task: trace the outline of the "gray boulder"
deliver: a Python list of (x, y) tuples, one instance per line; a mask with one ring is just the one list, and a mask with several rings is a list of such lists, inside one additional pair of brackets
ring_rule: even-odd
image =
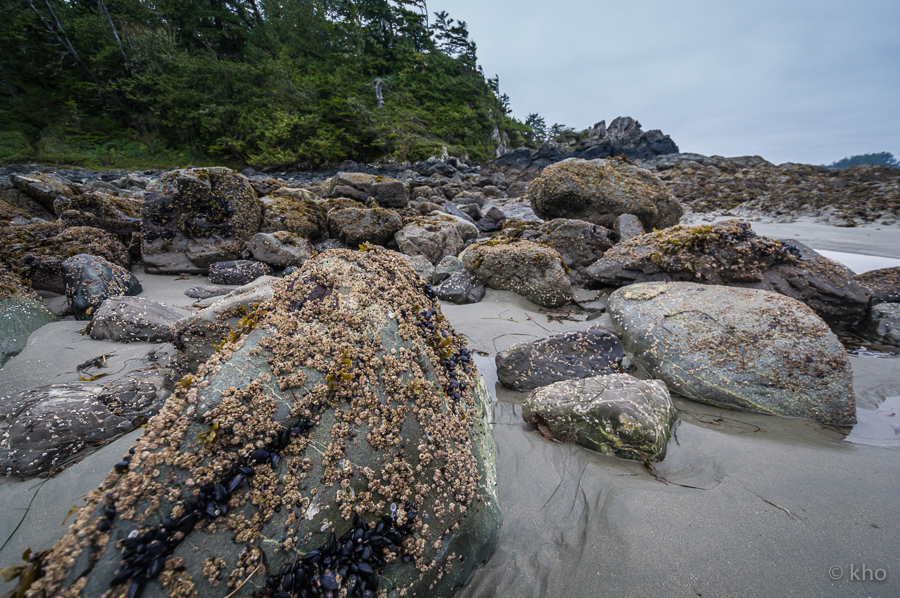
[(12, 273), (0, 262), (0, 368), (4, 365), (9, 359), (23, 350), (31, 333), (44, 325), (57, 320), (56, 316), (37, 295), (16, 275)]
[[(77, 589), (86, 597), (109, 591), (142, 593), (147, 598), (170, 595), (173, 587), (186, 587), (204, 597), (323, 593), (369, 595), (380, 590), (407, 596), (448, 596), (492, 553), (501, 530), (488, 393), (461, 340), (439, 314), (439, 304), (421, 294), (419, 278), (402, 258), (386, 251), (341, 252), (319, 255), (278, 285), (257, 327), (239, 336), (179, 387), (130, 452), (77, 512), (66, 536), (39, 558), (43, 575), (32, 583), (30, 592), (50, 596)], [(319, 288), (332, 291), (313, 300)]]
[(637, 216), (646, 229), (662, 229), (677, 224), (685, 210), (656, 175), (620, 159), (596, 160), (567, 159), (547, 167), (538, 178), (530, 183), (528, 194), (534, 212), (543, 219), (566, 218), (583, 220), (609, 228), (613, 228), (616, 217), (627, 212)]
[(210, 265), (208, 274), (210, 282), (214, 284), (229, 285), (245, 285), (261, 277), (271, 275), (272, 271), (271, 267), (267, 264), (261, 262), (250, 260), (236, 260), (234, 261), (217, 262)]
[(145, 424), (160, 411), (167, 398), (172, 394), (176, 387), (170, 370), (160, 369), (134, 372), (127, 377), (104, 385), (96, 398), (111, 412), (127, 419), (136, 427)]
[(89, 328), (89, 333), (92, 338), (100, 340), (104, 339), (119, 342), (167, 342), (173, 340), (174, 336), (172, 326), (186, 315), (184, 310), (179, 310), (149, 299), (130, 296), (114, 296), (104, 300), (94, 313)]
[(487, 211), (482, 214), (482, 218), (474, 224), (480, 232), (492, 232), (502, 229), (504, 223), (506, 222), (507, 218), (501, 209), (496, 206), (490, 206)]
[(871, 294), (872, 298), (878, 301), (889, 302), (900, 302), (900, 267), (893, 267), (874, 270), (854, 275), (854, 280), (862, 286)]
[(315, 242), (327, 237), (328, 232), (326, 216), (328, 206), (320, 201), (318, 197), (309, 191), (277, 189), (271, 194), (261, 198), (264, 206), (264, 221), (259, 231), (272, 234), (277, 231), (286, 231)]
[(900, 303), (880, 303), (870, 308), (860, 326), (861, 334), (878, 342), (895, 346), (900, 346)]
[(439, 299), (445, 301), (456, 304), (471, 304), (480, 302), (484, 297), (486, 292), (484, 283), (468, 270), (451, 274), (448, 278), (444, 280), (434, 289)]
[(464, 246), (464, 242), (459, 232), (459, 225), (451, 218), (439, 216), (431, 216), (414, 219), (397, 232), (394, 237), (401, 252), (411, 255), (421, 255), (428, 259), (432, 264), (436, 264), (447, 256), (457, 256)]
[(644, 235), (646, 231), (638, 218), (632, 214), (620, 214), (616, 219), (613, 228), (620, 242), (626, 241), (632, 238)]
[(555, 307), (571, 302), (572, 298), (571, 284), (560, 256), (554, 249), (542, 246), (530, 241), (517, 241), (508, 243), (500, 241), (489, 241), (476, 243), (466, 248), (459, 257), (467, 268), (473, 272), (491, 288), (517, 292), (534, 303), (547, 307)]
[(409, 199), (409, 193), (405, 184), (399, 180), (362, 173), (339, 172), (326, 183), (326, 189), (330, 197), (347, 197), (360, 201), (364, 201), (369, 197), (373, 197), (378, 206), (385, 208), (403, 208), (407, 206)]
[(59, 197), (71, 199), (75, 196), (72, 182), (66, 178), (55, 173), (46, 173), (35, 172), (22, 175), (10, 174), (10, 180), (14, 186), (36, 201), (52, 213), (54, 203)]
[(377, 208), (350, 207), (330, 211), (327, 216), (328, 228), (332, 235), (351, 248), (355, 248), (366, 243), (377, 245), (385, 245), (403, 225), (402, 219), (393, 209)]
[(77, 320), (90, 320), (94, 313), (107, 298), (117, 296), (133, 296), (142, 292), (142, 286), (136, 277), (129, 271), (98, 256), (79, 254), (62, 263), (63, 276), (68, 304)]
[(111, 233), (92, 227), (75, 227), (64, 229), (58, 222), (45, 222), (0, 228), (0, 256), (15, 272), (28, 279), (33, 289), (50, 291), (61, 294), (65, 293), (62, 264), (73, 255), (86, 254), (100, 257), (125, 268), (130, 268), (131, 261), (128, 249)]
[(419, 255), (409, 255), (401, 253), (401, 254), (413, 268), (428, 284), (432, 284), (432, 280), (435, 268), (429, 260), (423, 256)]
[(627, 351), (653, 376), (664, 381), (671, 390), (697, 401), (723, 407), (769, 414), (809, 418), (824, 424), (849, 425), (856, 421), (852, 374), (846, 352), (837, 337), (819, 317), (804, 304), (780, 294), (754, 289), (744, 289), (681, 282), (636, 284), (617, 290), (609, 298), (609, 313)]
[(853, 273), (843, 266), (796, 242), (779, 242), (756, 234), (747, 222), (734, 219), (711, 225), (679, 226), (633, 238), (612, 248), (584, 271), (592, 286), (623, 286), (634, 283), (653, 281), (685, 281), (762, 289), (778, 292), (806, 303), (826, 320), (845, 320), (855, 323), (865, 314), (869, 300), (868, 292), (853, 277)]
[(523, 403), (523, 419), (536, 424), (544, 435), (561, 442), (571, 442), (601, 453), (641, 461), (663, 461), (677, 415), (666, 385), (658, 380), (640, 380), (627, 374), (610, 374), (574, 380), (561, 381), (535, 389)]
[(248, 249), (256, 260), (278, 268), (285, 268), (289, 266), (299, 266), (315, 255), (316, 251), (310, 241), (298, 235), (285, 231), (278, 231), (271, 233), (258, 233), (251, 238), (248, 245)]
[(575, 271), (581, 270), (592, 264), (614, 245), (613, 231), (604, 227), (581, 220), (557, 218), (543, 223), (534, 229), (525, 231), (521, 238), (533, 240), (553, 248), (560, 254), (566, 267)]
[(164, 173), (148, 191), (142, 206), (142, 254), (146, 271), (150, 273), (206, 273), (211, 263), (237, 259), (247, 240), (260, 230), (263, 217), (263, 205), (247, 178), (227, 168), (216, 167), (179, 170)]
[(5, 397), (0, 402), (0, 425), (4, 428), (0, 437), (0, 474), (32, 477), (62, 465), (79, 452), (91, 446), (104, 443), (132, 430), (134, 426), (127, 418), (114, 414), (97, 399), (103, 387), (95, 385), (73, 383), (41, 387)]
[(499, 380), (504, 386), (521, 391), (530, 390), (559, 381), (585, 378), (620, 372), (624, 353), (620, 340), (609, 332), (596, 327), (587, 330), (562, 333), (532, 342), (517, 344), (497, 353), (495, 360)]
[(452, 274), (465, 271), (465, 266), (459, 258), (454, 255), (447, 255), (435, 266), (433, 278), (432, 279), (434, 284), (439, 284), (451, 276)]

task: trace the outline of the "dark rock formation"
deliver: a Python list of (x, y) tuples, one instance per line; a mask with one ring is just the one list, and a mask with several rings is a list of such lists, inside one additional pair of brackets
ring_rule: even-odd
[(138, 295), (143, 289), (137, 278), (129, 271), (98, 256), (80, 254), (66, 260), (62, 265), (65, 292), (69, 306), (77, 320), (90, 320), (96, 311), (108, 297)]
[(516, 344), (498, 353), (495, 358), (499, 380), (503, 385), (516, 390), (532, 390), (538, 387), (564, 380), (573, 380), (620, 372), (624, 354), (621, 341), (614, 335), (597, 327), (582, 331), (573, 331), (552, 336), (532, 342)]
[(218, 262), (209, 265), (209, 279), (211, 283), (225, 285), (245, 285), (261, 277), (272, 274), (272, 268), (265, 263), (251, 260), (236, 260), (232, 261)]
[(164, 174), (148, 191), (142, 207), (142, 254), (146, 270), (151, 273), (206, 273), (211, 263), (237, 259), (247, 240), (260, 230), (263, 216), (263, 206), (246, 177), (225, 167), (178, 170)]

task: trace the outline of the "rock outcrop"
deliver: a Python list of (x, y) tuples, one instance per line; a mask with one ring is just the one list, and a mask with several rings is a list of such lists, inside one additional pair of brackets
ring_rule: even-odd
[(11, 272), (0, 262), (0, 368), (6, 363), (9, 358), (17, 354), (24, 348), (31, 333), (46, 324), (55, 321), (57, 318), (31, 288), (26, 285), (18, 276)]
[(723, 407), (769, 414), (809, 418), (824, 424), (849, 425), (856, 422), (855, 398), (852, 386), (852, 373), (846, 352), (837, 337), (813, 311), (800, 302), (776, 293), (759, 290), (677, 282), (636, 284), (617, 290), (609, 297), (609, 313), (626, 350), (653, 376), (665, 382), (669, 389), (697, 401)]
[(327, 593), (366, 597), (386, 588), (403, 596), (446, 596), (492, 553), (500, 528), (488, 394), (462, 341), (440, 315), (439, 304), (421, 293), (420, 280), (403, 258), (386, 251), (356, 252), (342, 251), (319, 255), (276, 286), (274, 298), (263, 305), (256, 325), (229, 343), (191, 379), (185, 379), (143, 435), (97, 490), (90, 493), (65, 537), (40, 557), (40, 574), (28, 591), (49, 597), (72, 593), (96, 597), (109, 590), (152, 597), (174, 593), (210, 597)]
[(849, 269), (795, 242), (779, 242), (756, 234), (745, 221), (731, 220), (712, 225), (680, 226), (640, 236), (618, 244), (584, 271), (594, 286), (623, 286), (634, 283), (652, 281), (685, 281), (763, 289), (781, 293), (804, 302), (826, 320), (856, 323), (865, 313), (869, 300), (868, 291), (855, 281)]
[(247, 178), (225, 167), (178, 170), (166, 173), (149, 189), (142, 205), (142, 252), (145, 268), (150, 273), (207, 273), (210, 263), (238, 259), (245, 243), (260, 230), (263, 217), (263, 205)]
[(84, 254), (79, 254), (65, 261), (62, 266), (66, 297), (69, 307), (77, 320), (90, 320), (106, 298), (118, 296), (135, 296), (142, 292), (142, 286), (136, 277), (129, 271), (100, 257)]
[(583, 220), (612, 229), (617, 217), (623, 214), (632, 214), (639, 218), (645, 229), (662, 229), (677, 224), (683, 213), (684, 209), (655, 175), (621, 159), (589, 160), (569, 159), (546, 168), (538, 178), (530, 183), (527, 194), (535, 214), (544, 219), (565, 218)]

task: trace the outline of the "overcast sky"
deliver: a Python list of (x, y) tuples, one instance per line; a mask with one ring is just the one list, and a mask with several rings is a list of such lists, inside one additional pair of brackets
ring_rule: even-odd
[(456, 20), (466, 21), (486, 76), (499, 75), (501, 91), (509, 95), (514, 116), (522, 120), (531, 112), (540, 113), (549, 125), (557, 122), (581, 130), (603, 119), (608, 125), (616, 116), (633, 116), (646, 130), (659, 129), (672, 137), (681, 151), (723, 156), (760, 155), (772, 162), (829, 163), (849, 155), (887, 151), (900, 158), (900, 0), (759, 0), (739, 2), (722, 0), (428, 0), (429, 12), (445, 10)]

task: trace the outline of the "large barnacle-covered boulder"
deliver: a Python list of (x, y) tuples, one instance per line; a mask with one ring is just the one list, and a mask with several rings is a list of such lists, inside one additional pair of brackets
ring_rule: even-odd
[(570, 158), (549, 166), (529, 186), (527, 194), (535, 214), (544, 219), (563, 218), (583, 220), (612, 229), (617, 216), (627, 213), (637, 216), (646, 229), (665, 228), (677, 224), (685, 210), (655, 174), (620, 159), (606, 159), (586, 160)]
[(252, 323), (204, 364), (193, 378), (186, 377), (144, 434), (97, 490), (91, 492), (67, 535), (39, 558), (41, 576), (29, 587), (33, 595), (94, 597), (109, 592), (145, 596), (446, 596), (492, 553), (500, 528), (488, 395), (465, 344), (440, 314), (440, 305), (403, 258), (388, 251), (352, 252), (338, 249), (318, 256), (275, 286), (274, 296), (249, 314)]
[(247, 240), (259, 231), (263, 218), (263, 206), (246, 177), (227, 168), (216, 167), (178, 170), (166, 173), (148, 190), (142, 206), (142, 254), (146, 271), (152, 273), (182, 272), (206, 274), (211, 263), (237, 259)]

